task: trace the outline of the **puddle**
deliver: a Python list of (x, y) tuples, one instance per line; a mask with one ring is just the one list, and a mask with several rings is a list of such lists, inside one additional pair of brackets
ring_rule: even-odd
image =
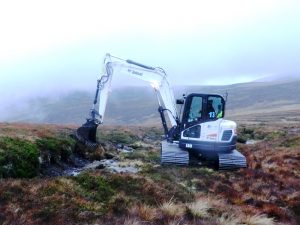
[[(72, 162), (76, 161), (77, 162), (73, 166), (65, 168), (62, 174), (60, 175), (71, 176), (76, 176), (82, 172), (84, 171), (91, 170), (101, 169), (111, 173), (135, 173), (139, 172), (139, 167), (142, 162), (123, 161), (119, 161), (116, 159), (109, 159), (90, 161), (81, 159), (80, 157), (75, 157)], [(117, 147), (117, 151), (120, 153), (130, 153), (134, 151), (134, 149), (130, 147), (123, 145), (119, 144)]]
[(130, 163), (126, 165), (123, 165), (125, 164), (112, 159), (110, 160), (101, 160), (101, 165), (103, 165), (105, 170), (108, 170), (109, 172), (116, 173), (136, 173), (140, 170), (134, 165), (130, 165)]
[(139, 170), (136, 165), (131, 165), (129, 162), (127, 165), (122, 162), (112, 159), (104, 159), (106, 160), (94, 161), (85, 165), (84, 167), (80, 168), (70, 168), (65, 171), (64, 175), (75, 176), (76, 176), (82, 172), (85, 171), (89, 170), (102, 169), (112, 173), (135, 173), (139, 172)]

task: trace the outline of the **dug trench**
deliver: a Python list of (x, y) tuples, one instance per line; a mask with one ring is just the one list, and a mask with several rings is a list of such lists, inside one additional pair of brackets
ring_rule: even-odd
[[(149, 157), (154, 156), (153, 151), (159, 147), (160, 132), (154, 128), (150, 128), (148, 133), (132, 134), (127, 128), (120, 131), (118, 127), (105, 129), (98, 137), (100, 141), (96, 147), (88, 147), (76, 139), (74, 127), (67, 127), (51, 125), (4, 124), (0, 124), (0, 145), (1, 149), (0, 156), (0, 178), (6, 178), (10, 177), (15, 178), (49, 177), (75, 175), (85, 170), (109, 168), (113, 172), (137, 172), (137, 169), (132, 166), (118, 163), (125, 158), (131, 158), (138, 157), (139, 153), (145, 160), (145, 155), (141, 154), (141, 151), (135, 152), (135, 150), (151, 150)], [(126, 156), (126, 152), (131, 154)]]

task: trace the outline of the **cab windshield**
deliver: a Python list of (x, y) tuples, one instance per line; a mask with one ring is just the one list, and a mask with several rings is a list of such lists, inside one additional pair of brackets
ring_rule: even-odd
[(209, 119), (222, 118), (224, 117), (224, 101), (222, 97), (218, 96), (208, 96), (207, 113), (207, 115)]
[(224, 117), (224, 113), (225, 103), (224, 99), (220, 96), (216, 95), (194, 95), (192, 96), (191, 96), (187, 103), (185, 111), (185, 118), (184, 120), (188, 123), (192, 123), (198, 121), (205, 122), (203, 121), (211, 120), (215, 120)]

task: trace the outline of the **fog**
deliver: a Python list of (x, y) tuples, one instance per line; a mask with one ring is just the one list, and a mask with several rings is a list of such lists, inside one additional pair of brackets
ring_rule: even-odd
[[(267, 77), (300, 76), (300, 32), (299, 28), (300, 16), (300, 5), (299, 1), (229, 1), (223, 3), (216, 1), (152, 1), (147, 4), (139, 1), (111, 1), (104, 3), (100, 1), (59, 1), (43, 2), (30, 0), (25, 2), (8, 1), (0, 5), (1, 34), (0, 39), (0, 88), (1, 119), (11, 106), (26, 104), (26, 100), (37, 97), (50, 96), (54, 98), (71, 90), (88, 90), (93, 91), (102, 69), (102, 59), (107, 52), (122, 58), (134, 60), (150, 66), (158, 66), (165, 69), (172, 84), (177, 85), (220, 85), (247, 82)], [(135, 85), (140, 83), (120, 76), (115, 82), (113, 88), (123, 85)]]

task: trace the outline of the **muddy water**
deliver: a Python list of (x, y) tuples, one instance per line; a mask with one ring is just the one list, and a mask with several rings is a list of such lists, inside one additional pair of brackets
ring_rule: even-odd
[(66, 170), (65, 169), (64, 175), (75, 176), (79, 174), (84, 171), (99, 169), (102, 169), (108, 172), (115, 173), (136, 173), (140, 170), (135, 166), (133, 165), (129, 165), (125, 166), (121, 164), (117, 160), (111, 159), (104, 159), (106, 160), (94, 161), (87, 164), (83, 167), (79, 168), (70, 168)]
[[(104, 170), (111, 173), (136, 173), (140, 170), (137, 165), (129, 162), (121, 162), (116, 159), (113, 155), (109, 158), (101, 160), (92, 161), (84, 158), (80, 155), (76, 154), (72, 154), (67, 161), (60, 161), (56, 163), (51, 163), (47, 162), (41, 164), (41, 176), (48, 176), (52, 177), (59, 176), (76, 176), (84, 171), (93, 170)], [(128, 147), (117, 148), (118, 153), (130, 154), (134, 150)]]

